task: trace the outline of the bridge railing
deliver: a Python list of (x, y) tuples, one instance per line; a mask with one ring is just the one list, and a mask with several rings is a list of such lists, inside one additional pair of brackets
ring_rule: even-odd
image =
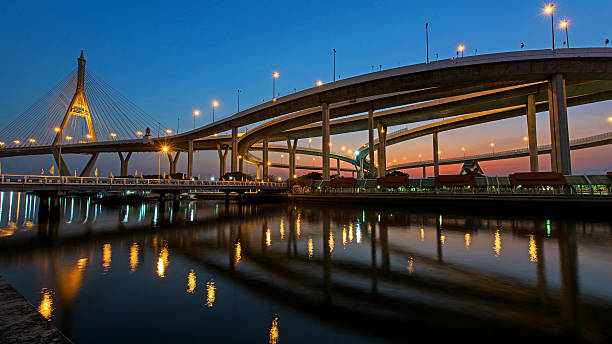
[(4, 174), (0, 176), (0, 184), (34, 184), (43, 185), (47, 184), (68, 185), (115, 185), (119, 186), (140, 185), (147, 185), (158, 186), (162, 185), (192, 187), (203, 186), (222, 187), (237, 186), (246, 187), (251, 186), (256, 187), (260, 186), (277, 187), (286, 187), (286, 183), (280, 182), (248, 181), (221, 181), (199, 180), (161, 179), (128, 178), (118, 177), (120, 178), (110, 177), (84, 177), (62, 176), (23, 175)]

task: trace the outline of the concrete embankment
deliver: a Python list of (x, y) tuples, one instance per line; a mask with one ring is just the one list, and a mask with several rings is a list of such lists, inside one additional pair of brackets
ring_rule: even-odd
[(67, 337), (39, 313), (35, 307), (31, 304), (16, 290), (5, 280), (0, 275), (0, 343), (34, 343), (41, 344), (45, 343), (60, 344), (72, 343)]

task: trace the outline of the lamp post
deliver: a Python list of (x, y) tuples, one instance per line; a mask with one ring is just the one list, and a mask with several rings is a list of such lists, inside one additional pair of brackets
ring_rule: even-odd
[(219, 105), (218, 101), (214, 100), (213, 100), (211, 104), (212, 108), (212, 120), (213, 124), (215, 120), (214, 118), (215, 108), (219, 106)]
[(544, 11), (546, 14), (550, 14), (551, 18), (551, 26), (552, 44), (552, 50), (556, 49), (555, 48), (554, 37), (554, 4), (549, 4), (545, 6)]
[(336, 81), (335, 68), (336, 49), (334, 47), (333, 52), (333, 79), (334, 83)]
[(160, 167), (161, 165), (160, 159), (161, 161), (161, 155), (164, 153), (168, 152), (168, 148), (167, 146), (163, 146), (161, 150), (159, 155), (158, 156), (158, 179), (160, 179), (161, 175)]
[(494, 154), (495, 150), (495, 145), (493, 141), (492, 143), (491, 141), (490, 146), (492, 149), (492, 154)]
[(200, 115), (200, 111), (198, 110), (194, 110), (193, 112), (194, 126), (194, 130), (196, 127), (196, 117)]
[(276, 79), (279, 77), (279, 73), (277, 72), (273, 72), (272, 77), (273, 75), (273, 96), (272, 98), (274, 102), (276, 100), (275, 83)]
[(458, 47), (458, 52), (462, 53), (461, 54), (461, 57), (463, 57), (463, 53), (465, 48), (464, 44), (460, 44)]
[(568, 29), (569, 21), (567, 20), (562, 20), (560, 23), (560, 28), (565, 29), (566, 36), (566, 40), (567, 48), (569, 48), (570, 47), (569, 42)]
[(241, 90), (239, 89), (237, 89), (237, 112), (240, 112), (240, 96)]

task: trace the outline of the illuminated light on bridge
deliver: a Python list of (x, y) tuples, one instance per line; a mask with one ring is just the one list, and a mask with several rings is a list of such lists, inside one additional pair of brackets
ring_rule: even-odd
[(68, 141), (72, 140), (72, 136), (67, 136), (64, 138)]
[(323, 82), (321, 80), (317, 80), (319, 81), (315, 81), (317, 82), (315, 83), (317, 87), (319, 87), (323, 85)]
[(55, 127), (54, 130), (55, 132), (59, 132), (60, 130), (60, 128), (59, 127)]
[(1, 141), (0, 142), (0, 146), (4, 146), (5, 144), (5, 142)]
[(611, 123), (612, 123), (612, 116), (608, 117), (607, 121)]
[(167, 129), (164, 131), (168, 134), (171, 134), (172, 132), (172, 130), (168, 129)]
[(33, 138), (30, 138), (28, 141), (31, 143), (35, 143), (37, 141)]

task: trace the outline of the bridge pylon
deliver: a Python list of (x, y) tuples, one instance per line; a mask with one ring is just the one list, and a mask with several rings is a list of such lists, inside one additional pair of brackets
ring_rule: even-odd
[[(70, 172), (61, 155), (61, 145), (64, 140), (70, 141), (69, 137), (64, 137), (64, 133), (67, 125), (72, 117), (80, 117), (84, 119), (86, 123), (87, 131), (86, 139), (90, 142), (97, 142), (97, 137), (95, 132), (91, 115), (85, 93), (85, 70), (86, 62), (83, 50), (81, 50), (81, 56), (77, 59), (78, 63), (76, 90), (59, 127), (54, 128), (57, 133), (52, 144), (53, 150), (53, 155), (61, 175), (70, 175)], [(89, 176), (98, 157), (99, 153), (93, 153), (84, 170), (82, 171), (81, 176)]]

